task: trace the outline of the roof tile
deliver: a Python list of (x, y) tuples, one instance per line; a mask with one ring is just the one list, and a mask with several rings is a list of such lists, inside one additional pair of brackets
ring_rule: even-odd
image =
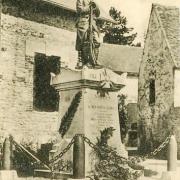
[(143, 49), (140, 47), (136, 47), (120, 45), (110, 44), (103, 43), (100, 48), (99, 57), (99, 63), (117, 72), (118, 72), (139, 73), (139, 69), (140, 63), (142, 56)]
[(153, 6), (156, 10), (157, 11), (163, 27), (162, 27), (164, 30), (165, 31), (168, 42), (169, 42), (172, 53), (175, 59), (175, 65), (179, 64), (180, 60), (180, 22), (179, 24), (180, 17), (179, 8), (172, 6), (164, 6), (157, 4), (153, 4)]
[[(60, 6), (64, 8), (72, 11), (76, 11), (76, 0), (44, 0), (42, 1), (48, 2), (54, 4), (58, 6)], [(110, 16), (110, 15), (103, 10), (101, 6), (98, 5), (100, 9), (101, 15), (100, 13), (100, 18), (105, 20), (114, 22), (114, 21)]]

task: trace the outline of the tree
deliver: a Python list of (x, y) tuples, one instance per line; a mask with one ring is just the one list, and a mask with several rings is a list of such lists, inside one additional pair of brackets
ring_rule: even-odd
[(127, 107), (125, 103), (126, 99), (126, 96), (122, 94), (123, 95), (120, 95), (118, 96), (119, 100), (118, 105), (119, 115), (119, 119), (121, 134), (121, 140), (124, 142), (128, 129), (128, 120)]
[(105, 34), (104, 39), (103, 39), (105, 43), (115, 44), (124, 45), (133, 45), (133, 42), (137, 35), (137, 33), (129, 33), (134, 29), (132, 28), (128, 28), (127, 25), (127, 18), (121, 15), (121, 12), (112, 7), (111, 8), (109, 12), (109, 13), (112, 18), (116, 23), (110, 24), (112, 25), (106, 25), (105, 30)]

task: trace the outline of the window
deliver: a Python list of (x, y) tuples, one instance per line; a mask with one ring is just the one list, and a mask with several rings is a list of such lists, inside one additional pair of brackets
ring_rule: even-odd
[(54, 56), (47, 56), (44, 54), (37, 53), (35, 56), (34, 76), (33, 98), (33, 104), (34, 110), (41, 111), (45, 111), (49, 112), (58, 111), (59, 101), (59, 95), (57, 91), (50, 85), (50, 81), (51, 77), (50, 72), (57, 74), (60, 72), (60, 57)]
[(152, 105), (155, 103), (155, 80), (154, 79), (150, 79), (149, 86), (149, 104)]

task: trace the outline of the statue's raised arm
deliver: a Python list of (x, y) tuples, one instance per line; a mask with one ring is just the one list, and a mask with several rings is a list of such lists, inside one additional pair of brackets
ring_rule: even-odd
[(99, 66), (97, 62), (98, 58), (100, 44), (99, 31), (98, 26), (97, 28), (96, 20), (100, 15), (100, 11), (97, 5), (94, 1), (88, 0), (77, 0), (76, 4), (77, 14), (77, 21), (76, 25), (77, 29), (76, 48), (78, 52), (78, 59), (77, 68), (81, 69), (84, 65), (85, 65), (92, 68)]

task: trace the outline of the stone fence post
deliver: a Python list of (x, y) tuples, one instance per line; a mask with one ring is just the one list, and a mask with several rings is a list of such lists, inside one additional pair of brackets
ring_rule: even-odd
[(161, 180), (179, 180), (180, 175), (178, 171), (176, 171), (177, 165), (177, 144), (176, 139), (174, 135), (172, 135), (170, 139), (168, 147), (167, 160), (167, 171), (162, 173), (162, 175)]
[(177, 165), (177, 143), (174, 135), (172, 135), (170, 139), (170, 141), (168, 147), (167, 164), (168, 162), (167, 166), (167, 170), (170, 171), (176, 171)]
[(3, 146), (3, 159), (2, 166), (3, 170), (0, 170), (0, 180), (17, 180), (17, 172), (15, 170), (11, 170), (11, 160), (12, 146), (11, 142), (10, 137), (9, 137), (5, 138), (5, 140)]
[(2, 163), (3, 170), (10, 170), (11, 168), (11, 152), (12, 154), (11, 149), (11, 142), (9, 137), (5, 138), (5, 140), (3, 146), (3, 165)]

